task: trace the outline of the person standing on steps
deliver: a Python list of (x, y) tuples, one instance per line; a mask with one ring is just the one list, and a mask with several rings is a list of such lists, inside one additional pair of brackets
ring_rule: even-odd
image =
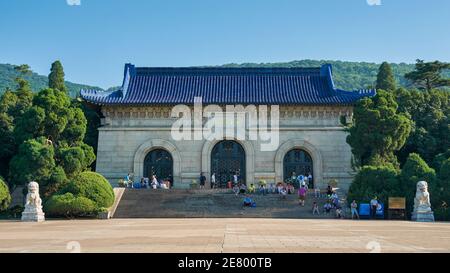
[(328, 185), (327, 190), (327, 197), (330, 198), (331, 198), (332, 193), (333, 195), (333, 190), (331, 186), (332, 185)]
[(313, 181), (313, 177), (311, 173), (309, 173), (307, 179), (308, 177), (308, 187), (312, 189), (313, 187), (314, 189)]
[(305, 186), (300, 186), (302, 187), (298, 190), (299, 200), (299, 205), (304, 206), (305, 204), (306, 195), (307, 191)]
[(359, 218), (360, 220), (359, 215), (357, 210), (358, 206), (358, 203), (357, 205), (356, 200), (352, 200), (354, 201), (351, 204), (351, 211), (352, 219), (353, 221), (355, 214), (358, 220)]
[(211, 189), (214, 189), (216, 186), (216, 180), (215, 173), (213, 173), (211, 177)]
[(375, 219), (376, 218), (376, 214), (378, 206), (378, 200), (376, 196), (370, 201), (371, 213), (371, 218)]
[(152, 179), (151, 186), (152, 184), (152, 189), (156, 190), (158, 186), (158, 182), (156, 176), (157, 175), (152, 175)]
[(317, 205), (317, 202), (314, 202), (313, 205), (313, 213), (311, 214), (316, 215), (314, 214), (320, 215), (318, 203)]
[(304, 179), (304, 176), (301, 174), (300, 173), (297, 177), (297, 181), (300, 189), (301, 185), (302, 187), (302, 183)]
[(200, 189), (204, 189), (205, 188), (206, 178), (203, 173), (203, 171), (200, 175)]
[(233, 176), (233, 181), (234, 185), (238, 185), (239, 179), (238, 175), (236, 172)]

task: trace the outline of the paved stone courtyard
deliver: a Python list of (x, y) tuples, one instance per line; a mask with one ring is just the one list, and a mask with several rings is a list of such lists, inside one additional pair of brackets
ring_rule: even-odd
[(124, 219), (102, 220), (50, 220), (43, 223), (24, 223), (16, 221), (0, 221), (0, 252), (70, 252), (79, 250), (83, 252), (193, 252), (339, 252), (450, 252), (450, 223), (424, 223), (384, 221), (316, 220), (273, 219), (198, 219)]

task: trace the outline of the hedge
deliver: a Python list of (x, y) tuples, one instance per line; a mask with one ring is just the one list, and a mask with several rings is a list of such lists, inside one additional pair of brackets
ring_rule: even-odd
[(85, 197), (93, 201), (97, 208), (103, 207), (107, 208), (111, 206), (114, 202), (115, 196), (112, 187), (108, 181), (101, 175), (97, 173), (93, 172), (83, 172), (78, 175), (69, 181), (65, 188), (59, 194), (70, 193), (76, 196), (80, 196)]
[(77, 216), (87, 216), (94, 215), (97, 209), (94, 201), (82, 196), (75, 196), (71, 193), (67, 193), (60, 195), (54, 195), (49, 198), (45, 204), (45, 211), (47, 215), (54, 216), (74, 217)]
[(11, 198), (8, 185), (5, 182), (2, 178), (1, 176), (0, 178), (0, 211), (3, 211), (7, 209), (11, 201)]
[(377, 196), (379, 201), (387, 205), (388, 197), (392, 196), (403, 195), (400, 191), (400, 186), (398, 178), (398, 171), (391, 166), (364, 166), (355, 177), (350, 187), (348, 195), (348, 201), (349, 203), (355, 200), (358, 202), (368, 202), (375, 196)]

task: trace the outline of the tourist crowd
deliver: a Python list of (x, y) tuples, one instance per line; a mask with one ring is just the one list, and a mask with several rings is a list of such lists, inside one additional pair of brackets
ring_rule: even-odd
[[(320, 215), (321, 213), (328, 215), (334, 214), (336, 218), (344, 218), (344, 211), (339, 197), (335, 189), (329, 184), (323, 193), (318, 187), (314, 187), (312, 175), (310, 174), (306, 175), (292, 176), (288, 183), (266, 183), (262, 180), (257, 186), (253, 183), (248, 186), (242, 182), (238, 174), (233, 174), (233, 180), (227, 183), (227, 187), (231, 189), (236, 196), (241, 195), (245, 196), (242, 202), (242, 207), (256, 207), (256, 203), (252, 197), (253, 194), (264, 195), (275, 194), (279, 195), (281, 200), (287, 199), (287, 195), (298, 194), (298, 204), (304, 208), (309, 192), (314, 200), (312, 207), (312, 215)], [(130, 188), (155, 189), (170, 189), (173, 184), (171, 177), (165, 180), (159, 179), (156, 175), (152, 175), (151, 178), (146, 177), (142, 177), (138, 183), (134, 182), (131, 174), (127, 174), (123, 180), (124, 186)], [(370, 218), (376, 218), (380, 206), (377, 197), (374, 197), (370, 202)], [(359, 219), (358, 205), (355, 199), (350, 205), (351, 219)], [(202, 172), (199, 177), (199, 189), (205, 189), (207, 177)], [(214, 172), (211, 177), (210, 189), (218, 188), (218, 184), (216, 179), (216, 175)], [(319, 204), (319, 199), (325, 198), (325, 202), (321, 210)], [(294, 181), (297, 186), (297, 190), (293, 183)], [(310, 188), (315, 189), (310, 191)]]
[(162, 179), (158, 179), (157, 175), (152, 175), (150, 180), (148, 177), (142, 177), (139, 182), (134, 182), (133, 178), (131, 174), (127, 174), (124, 178), (122, 183), (124, 187), (130, 188), (151, 189), (169, 189), (173, 186), (172, 178), (170, 177), (164, 180)]

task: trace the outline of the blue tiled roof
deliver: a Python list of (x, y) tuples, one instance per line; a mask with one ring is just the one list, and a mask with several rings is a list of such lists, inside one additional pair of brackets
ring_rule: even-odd
[(202, 97), (203, 104), (292, 104), (315, 105), (345, 105), (352, 104), (362, 97), (375, 95), (375, 90), (342, 91), (336, 88), (333, 83), (331, 66), (327, 65), (317, 68), (224, 68), (220, 67), (192, 68), (137, 68), (133, 65), (127, 63), (125, 70), (123, 84), (121, 89), (113, 92), (106, 92), (91, 90), (81, 90), (81, 97), (88, 102), (101, 105), (138, 105), (161, 104), (194, 104), (194, 97)]

